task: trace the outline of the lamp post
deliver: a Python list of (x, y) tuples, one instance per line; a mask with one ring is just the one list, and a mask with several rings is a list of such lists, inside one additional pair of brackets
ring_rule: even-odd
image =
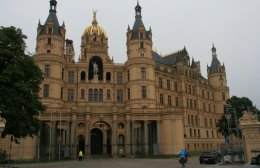
[(225, 115), (226, 120), (227, 118), (228, 128), (228, 133), (229, 143), (230, 141), (230, 120), (232, 116), (230, 112), (228, 110)]
[(240, 144), (240, 135), (238, 127), (238, 123), (237, 114), (235, 108), (234, 108), (230, 106), (229, 105), (226, 109), (226, 114), (228, 114), (229, 112), (230, 116), (232, 116), (231, 113), (232, 111), (234, 114), (235, 124), (235, 128), (237, 135), (238, 140), (238, 144)]

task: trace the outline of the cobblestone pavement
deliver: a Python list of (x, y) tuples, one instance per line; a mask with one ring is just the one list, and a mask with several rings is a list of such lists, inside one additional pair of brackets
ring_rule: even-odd
[[(22, 168), (181, 168), (181, 166), (178, 162), (178, 158), (170, 159), (146, 159), (124, 158), (119, 158), (107, 159), (103, 158), (101, 159), (88, 159), (81, 161), (74, 160), (70, 161), (65, 161), (49, 163), (45, 163), (25, 164), (16, 164), (15, 167)], [(240, 165), (229, 165), (207, 164), (199, 164), (198, 158), (189, 158), (189, 160), (185, 167), (186, 168), (241, 168), (244, 166)]]

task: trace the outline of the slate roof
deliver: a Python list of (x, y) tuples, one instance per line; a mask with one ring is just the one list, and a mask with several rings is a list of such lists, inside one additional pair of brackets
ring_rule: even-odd
[(218, 66), (221, 65), (217, 57), (218, 56), (213, 56), (210, 68), (210, 72), (211, 74), (216, 73), (218, 73)]
[(48, 18), (47, 17), (46, 21), (44, 25), (42, 25), (42, 29), (39, 35), (46, 34), (47, 34), (47, 23), (50, 21), (52, 21), (54, 25), (53, 30), (53, 35), (61, 36), (60, 26), (58, 20), (57, 15), (56, 17), (56, 13), (50, 12)]
[(153, 53), (153, 60), (157, 62), (171, 66), (176, 64), (178, 61), (189, 60), (189, 57), (187, 52), (185, 48), (184, 49), (167, 55), (162, 57), (158, 53), (154, 52)]

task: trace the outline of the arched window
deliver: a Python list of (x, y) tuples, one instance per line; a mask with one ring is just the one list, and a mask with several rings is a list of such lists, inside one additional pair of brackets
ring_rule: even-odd
[(103, 101), (103, 93), (102, 89), (99, 89), (99, 101)]
[(94, 101), (98, 101), (98, 90), (96, 89), (94, 89)]
[(107, 99), (110, 99), (110, 90), (108, 88), (107, 93)]
[(82, 71), (81, 74), (81, 81), (85, 81), (86, 77), (86, 75), (85, 71)]
[(89, 89), (89, 101), (93, 101), (93, 90), (91, 89)]
[(85, 99), (85, 90), (83, 89), (81, 89), (81, 99)]
[(106, 74), (106, 81), (110, 81), (111, 79), (111, 74), (112, 73), (108, 72)]

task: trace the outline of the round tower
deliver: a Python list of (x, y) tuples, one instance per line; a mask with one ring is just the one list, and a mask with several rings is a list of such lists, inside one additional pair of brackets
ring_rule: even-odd
[(65, 63), (66, 61), (64, 56), (65, 42), (65, 35), (66, 31), (64, 22), (60, 27), (58, 19), (56, 15), (56, 7), (57, 3), (56, 0), (50, 0), (50, 5), (49, 14), (43, 26), (39, 20), (37, 31), (36, 47), (35, 62), (38, 64), (44, 75), (44, 80), (41, 86), (41, 92), (39, 93), (42, 98), (43, 103), (49, 107), (54, 108), (58, 108), (62, 106), (64, 94), (63, 92), (64, 88), (65, 73), (64, 70)]
[(134, 25), (132, 29), (128, 26), (127, 34), (127, 54), (128, 58), (126, 63), (127, 89), (127, 106), (134, 108), (155, 108), (156, 104), (155, 97), (155, 64), (152, 58), (153, 53), (152, 48), (152, 33), (151, 29), (147, 31), (142, 21), (141, 7), (138, 2), (135, 8), (135, 21)]

